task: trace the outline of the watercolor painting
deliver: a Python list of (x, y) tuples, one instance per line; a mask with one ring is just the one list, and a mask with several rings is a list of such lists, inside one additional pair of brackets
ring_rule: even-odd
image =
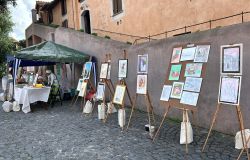
[(182, 96), (180, 102), (180, 103), (188, 105), (197, 106), (198, 99), (199, 95), (199, 93), (198, 93), (183, 91)]
[(82, 76), (83, 74), (83, 79), (89, 79), (90, 77), (90, 75), (92, 67), (92, 62), (86, 62), (84, 66), (83, 72)]
[(109, 64), (107, 63), (102, 63), (101, 68), (100, 75), (100, 79), (106, 79), (107, 77), (108, 72), (108, 68)]
[(148, 70), (148, 54), (144, 54), (146, 55), (138, 55), (138, 62), (137, 67), (138, 73), (142, 73), (147, 74)]
[(201, 76), (202, 68), (202, 63), (187, 63), (186, 66), (184, 77), (199, 77)]
[(126, 78), (127, 76), (127, 72), (128, 60), (126, 59), (122, 59), (117, 62), (119, 63), (118, 66), (119, 64), (118, 68), (119, 66), (118, 71), (118, 77), (121, 78)]
[(105, 84), (101, 82), (99, 82), (97, 88), (96, 99), (99, 100), (103, 100), (105, 92)]
[(196, 49), (195, 55), (194, 62), (200, 62), (204, 63), (208, 61), (209, 54), (210, 50), (210, 45), (198, 45)]
[(182, 94), (184, 83), (182, 82), (174, 82), (172, 88), (170, 97), (173, 98), (180, 99)]
[(124, 85), (117, 85), (116, 88), (113, 100), (113, 103), (121, 105), (123, 104), (124, 94), (125, 96), (126, 86)]
[(177, 47), (179, 48), (174, 48), (173, 51), (171, 61), (171, 63), (179, 63), (180, 61), (181, 54), (182, 50), (182, 47)]
[(172, 86), (170, 85), (164, 85), (162, 91), (161, 97), (160, 100), (165, 101), (169, 101), (169, 99), (171, 92)]
[(188, 77), (186, 77), (184, 88), (184, 90), (195, 92), (200, 92), (200, 90), (202, 82), (202, 78)]
[(181, 74), (181, 69), (182, 65), (180, 64), (176, 64), (178, 65), (171, 65), (171, 67), (169, 77), (168, 79), (171, 80), (179, 80), (180, 72)]
[(136, 93), (139, 94), (146, 94), (147, 92), (147, 75), (137, 75), (137, 89)]
[(188, 48), (183, 48), (182, 50), (181, 57), (180, 61), (183, 61), (194, 60), (195, 53), (196, 51), (196, 47), (192, 47)]

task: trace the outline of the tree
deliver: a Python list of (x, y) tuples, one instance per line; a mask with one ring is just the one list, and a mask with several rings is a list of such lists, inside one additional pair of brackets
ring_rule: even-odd
[(16, 0), (0, 0), (0, 12), (2, 12), (8, 10), (8, 4), (15, 6), (17, 5)]

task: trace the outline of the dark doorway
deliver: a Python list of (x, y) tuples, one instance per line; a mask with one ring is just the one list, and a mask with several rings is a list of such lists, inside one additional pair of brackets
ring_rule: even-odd
[(84, 29), (85, 33), (91, 34), (91, 28), (90, 19), (90, 15), (89, 10), (85, 10), (82, 14), (81, 17), (82, 29)]

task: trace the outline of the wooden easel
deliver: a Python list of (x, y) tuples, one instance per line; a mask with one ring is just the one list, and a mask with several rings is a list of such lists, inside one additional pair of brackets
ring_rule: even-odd
[[(245, 149), (246, 148), (243, 148), (240, 153), (237, 159), (238, 160), (239, 160)], [(247, 145), (250, 141), (250, 135), (247, 140), (245, 145)]]
[[(133, 104), (132, 101), (129, 90), (128, 89), (127, 84), (125, 78), (121, 79), (120, 79), (117, 84), (118, 85), (122, 85), (126, 86), (126, 90), (131, 106)], [(125, 49), (123, 53), (123, 58), (126, 59), (127, 59), (127, 54)], [(106, 122), (110, 113), (108, 113), (105, 118), (104, 122)], [(122, 107), (124, 108), (124, 102), (123, 103)], [(111, 105), (111, 106), (111, 111), (113, 108), (112, 109), (113, 105)], [(123, 100), (124, 101), (125, 97)]]
[[(242, 142), (244, 147), (241, 152), (238, 158), (236, 159), (240, 159), (241, 156), (244, 151), (244, 149), (247, 153), (248, 160), (250, 159), (247, 146), (247, 143), (246, 144), (244, 143), (249, 141), (246, 140), (246, 137), (245, 132), (241, 132), (244, 131), (244, 124), (242, 115), (240, 107), (240, 105), (235, 105), (239, 124), (239, 126), (240, 130), (242, 139)], [(214, 125), (216, 121), (217, 116), (221, 107), (221, 103), (218, 103), (216, 109), (215, 113), (214, 114), (210, 128), (206, 139), (202, 149), (202, 152), (204, 152), (206, 145), (208, 141), (208, 139), (210, 135)]]

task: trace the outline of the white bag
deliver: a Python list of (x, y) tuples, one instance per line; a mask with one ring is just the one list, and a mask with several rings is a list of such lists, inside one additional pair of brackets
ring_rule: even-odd
[[(243, 149), (244, 148), (242, 142), (242, 138), (241, 133), (239, 130), (236, 134), (235, 139), (235, 148), (238, 149)], [(250, 139), (249, 141), (250, 135), (250, 129), (246, 129), (243, 131), (242, 132), (244, 138), (244, 132), (245, 132), (246, 141), (245, 138), (244, 140), (245, 145), (247, 140), (248, 140), (247, 147), (250, 148)]]
[(108, 110), (107, 108), (107, 113), (111, 114), (112, 113), (116, 113), (117, 111), (113, 104), (110, 102), (108, 104), (107, 102)]
[(4, 111), (7, 112), (13, 111), (12, 110), (13, 108), (13, 104), (11, 102), (7, 101), (5, 101), (2, 106)]
[(92, 103), (88, 100), (85, 105), (84, 110), (83, 108), (83, 113), (88, 113), (86, 114), (92, 113), (93, 109), (93, 107)]
[(125, 126), (126, 118), (125, 109), (119, 109), (118, 112), (118, 123), (120, 127), (124, 127)]
[(14, 101), (13, 104), (13, 111), (17, 112), (20, 111), (20, 107), (18, 102), (16, 101)]
[(5, 93), (0, 93), (0, 101), (4, 102), (6, 100), (5, 95)]
[(104, 119), (105, 119), (105, 106), (103, 102), (102, 104), (98, 105), (98, 119), (101, 119), (99, 120)]
[[(192, 142), (193, 142), (193, 132), (191, 124), (188, 117), (188, 112), (185, 110), (183, 113), (183, 122), (181, 122), (181, 126), (180, 139), (180, 144), (188, 144)], [(187, 130), (187, 135), (186, 133)]]

